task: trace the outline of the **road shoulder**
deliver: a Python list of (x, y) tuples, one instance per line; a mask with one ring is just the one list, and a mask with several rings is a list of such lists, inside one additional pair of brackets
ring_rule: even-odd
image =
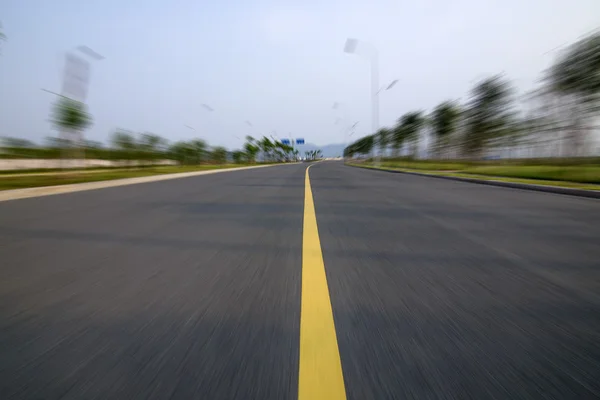
[(211, 170), (168, 174), (140, 177), (90, 182), (73, 184), (50, 186), (38, 187), (0, 191), (0, 202), (5, 201), (52, 195), (99, 189), (106, 188), (167, 180), (192, 177), (217, 173), (237, 171), (268, 167), (281, 164), (271, 164), (236, 168)]

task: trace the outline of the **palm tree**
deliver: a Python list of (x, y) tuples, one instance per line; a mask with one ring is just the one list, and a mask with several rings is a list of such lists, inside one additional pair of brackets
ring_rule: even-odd
[(290, 160), (295, 157), (296, 151), (292, 146), (288, 145), (282, 145), (286, 154), (286, 155)]
[(278, 141), (274, 143), (275, 149), (279, 158), (279, 160), (283, 160), (284, 158), (288, 160), (292, 158), (291, 157), (294, 151), (293, 147), (290, 146), (286, 144), (284, 144)]
[(305, 154), (307, 160), (314, 160), (322, 154), (321, 150), (309, 150), (311, 151), (306, 151)]
[(370, 135), (357, 140), (348, 146), (344, 150), (344, 155), (348, 157), (352, 157), (356, 154), (361, 154), (365, 155), (370, 153), (374, 146), (375, 141), (374, 139), (374, 135)]
[(253, 139), (252, 141), (249, 141), (244, 144), (244, 149), (248, 163), (255, 163), (257, 154), (259, 151), (259, 147), (253, 143)]
[(274, 145), (268, 137), (264, 136), (263, 137), (258, 143), (259, 146), (263, 153), (266, 160), (270, 160), (272, 158), (272, 154), (271, 153), (274, 148)]

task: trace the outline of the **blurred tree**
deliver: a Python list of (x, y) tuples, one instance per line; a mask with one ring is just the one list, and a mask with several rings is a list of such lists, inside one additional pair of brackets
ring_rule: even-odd
[(352, 157), (357, 154), (361, 154), (365, 155), (369, 154), (372, 150), (374, 146), (375, 140), (374, 135), (368, 135), (356, 141), (348, 146), (344, 151), (344, 155), (347, 157)]
[(463, 145), (463, 151), (468, 156), (479, 158), (483, 157), (484, 151), (489, 143), (495, 139), (499, 139), (506, 133), (513, 114), (511, 109), (512, 97), (512, 89), (509, 82), (499, 75), (484, 80), (477, 84), (472, 90), (471, 95), (472, 99), (466, 111), (467, 123), (467, 130), (465, 139)]
[(359, 152), (364, 155), (367, 155), (371, 153), (375, 143), (374, 136), (370, 135), (360, 140)]
[[(0, 43), (6, 40), (7, 37), (6, 36), (3, 32), (2, 28), (2, 24), (0, 22)], [(1, 51), (0, 53), (1, 55)]]
[(243, 162), (244, 156), (244, 152), (239, 150), (232, 152), (232, 156), (234, 163), (239, 164)]
[(90, 149), (101, 149), (104, 147), (102, 143), (98, 141), (90, 140), (85, 140), (84, 143), (84, 147)]
[(154, 153), (161, 152), (165, 150), (168, 144), (166, 139), (158, 135), (151, 133), (144, 133), (140, 135), (139, 146), (141, 150)]
[(591, 103), (597, 107), (600, 100), (600, 32), (588, 36), (569, 46), (549, 70), (547, 78), (553, 89), (561, 94), (577, 96), (581, 103)]
[(321, 156), (322, 153), (321, 150), (311, 150), (306, 152), (307, 158), (308, 160), (312, 160), (313, 161), (317, 159)]
[(354, 155), (352, 145), (348, 145), (350, 146), (345, 147), (343, 151), (343, 157), (346, 158), (351, 157)]
[(402, 124), (402, 120), (398, 118), (396, 126), (392, 129), (392, 139), (393, 153), (394, 157), (397, 157), (399, 152), (402, 148), (406, 140), (407, 135), (405, 134), (407, 133), (405, 128)]
[(111, 139), (111, 143), (114, 148), (127, 152), (131, 152), (137, 148), (135, 138), (132, 132), (123, 129), (119, 129), (114, 132)]
[(117, 129), (113, 134), (111, 138), (111, 145), (114, 150), (116, 150), (113, 155), (117, 160), (127, 160), (127, 166), (133, 166), (132, 160), (139, 158), (137, 150), (137, 145), (134, 134), (132, 132), (122, 129)]
[(460, 114), (458, 106), (454, 101), (446, 101), (437, 106), (432, 113), (431, 118), (431, 123), (436, 140), (436, 156), (440, 158), (444, 149), (448, 150), (450, 136), (455, 132)]
[(377, 142), (379, 145), (382, 156), (385, 156), (385, 153), (388, 146), (392, 141), (393, 137), (392, 133), (389, 129), (385, 128), (381, 128), (377, 133)]
[(211, 154), (210, 153), (211, 159), (211, 161), (218, 164), (222, 164), (226, 163), (227, 159), (227, 151), (224, 147), (218, 146), (213, 148)]
[(294, 150), (292, 146), (285, 144), (284, 144), (279, 141), (278, 141), (274, 143), (274, 146), (276, 150), (278, 158), (279, 161), (290, 160), (293, 158), (294, 154)]
[(245, 137), (247, 141), (244, 145), (244, 149), (247, 160), (250, 163), (255, 163), (256, 161), (256, 157), (260, 149), (259, 148), (255, 143), (255, 139), (250, 136)]
[(207, 153), (208, 153), (207, 148), (208, 147), (205, 141), (201, 139), (194, 139), (189, 142), (192, 152), (194, 159), (193, 163), (199, 164), (205, 161)]
[(565, 138), (569, 147), (568, 151), (570, 155), (577, 156), (582, 154), (589, 135), (600, 110), (600, 31), (582, 39), (567, 48), (547, 72), (545, 81), (550, 91), (557, 95), (556, 101), (558, 106), (564, 110), (568, 119), (567, 124), (561, 124), (566, 134)]
[(87, 111), (85, 104), (62, 96), (55, 105), (53, 117), (53, 123), (59, 128), (67, 130), (71, 132), (76, 131), (81, 131), (91, 124), (91, 117)]
[(400, 130), (404, 139), (409, 141), (411, 150), (412, 157), (416, 156), (419, 137), (420, 131), (424, 124), (424, 119), (422, 111), (413, 111), (405, 114), (401, 117), (399, 121), (400, 125)]
[(181, 164), (191, 164), (195, 158), (194, 156), (194, 152), (192, 148), (188, 142), (183, 141), (179, 141), (174, 143), (169, 147), (168, 152), (171, 158), (175, 160)]
[(46, 137), (44, 141), (45, 141), (45, 145), (49, 148), (59, 149), (62, 148), (69, 147), (70, 143), (71, 142), (67, 139), (58, 137)]
[[(52, 121), (62, 135), (65, 135), (69, 142), (74, 145), (74, 149), (78, 154), (71, 155), (78, 159), (85, 159), (85, 150), (83, 138), (83, 130), (91, 124), (91, 115), (87, 112), (87, 108), (84, 103), (65, 97), (60, 97), (54, 107), (53, 112)], [(67, 156), (67, 148), (63, 147), (61, 158), (65, 159)]]
[(25, 139), (10, 137), (5, 137), (0, 140), (2, 141), (1, 142), (3, 147), (12, 148), (31, 148), (35, 147), (35, 143), (29, 140)]
[(263, 153), (263, 157), (267, 160), (272, 160), (272, 152), (274, 148), (274, 145), (268, 137), (264, 136), (263, 137), (258, 143), (258, 144), (260, 148)]

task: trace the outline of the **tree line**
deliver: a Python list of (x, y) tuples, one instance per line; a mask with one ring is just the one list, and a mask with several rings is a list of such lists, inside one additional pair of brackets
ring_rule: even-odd
[[(60, 96), (52, 111), (52, 121), (58, 130), (64, 134), (61, 138), (47, 137), (45, 146), (36, 146), (32, 141), (16, 138), (4, 138), (0, 158), (81, 158), (85, 157), (92, 158), (118, 160), (138, 160), (147, 161), (165, 159), (175, 160), (181, 164), (224, 163), (231, 161), (235, 163), (276, 162), (296, 161), (300, 158), (298, 150), (289, 145), (265, 136), (257, 139), (248, 135), (242, 149), (231, 152), (221, 146), (210, 147), (205, 140), (199, 138), (171, 143), (166, 139), (153, 133), (136, 133), (122, 129), (116, 130), (111, 137), (109, 147), (105, 148), (102, 143), (83, 139), (83, 131), (93, 122), (85, 104), (66, 97)], [(321, 152), (310, 153), (311, 160), (320, 157)]]
[(312, 161), (322, 158), (322, 151), (320, 150), (311, 150), (309, 151), (305, 151), (305, 159), (310, 161), (311, 159)]
[[(240, 163), (273, 162), (282, 162), (297, 161), (300, 157), (299, 151), (291, 146), (269, 138), (265, 136), (257, 139), (251, 136), (247, 136), (243, 148), (231, 152), (221, 146), (210, 147), (205, 140), (199, 138), (171, 143), (165, 138), (157, 134), (145, 132), (137, 134), (128, 130), (118, 129), (112, 134), (109, 146), (105, 146), (100, 142), (88, 140), (84, 140), (80, 143), (75, 143), (73, 138), (46, 137), (44, 144), (40, 146), (31, 141), (20, 138), (3, 138), (1, 145), (0, 158), (68, 158), (81, 156), (80, 149), (84, 149), (86, 158), (92, 158), (112, 160), (140, 160), (144, 161), (161, 160), (173, 160), (183, 164), (196, 164), (211, 163), (220, 164), (228, 162)], [(307, 153), (307, 158), (315, 159), (321, 156), (320, 150)]]
[(466, 158), (479, 159), (503, 152), (504, 156), (559, 157), (590, 155), (588, 150), (600, 106), (600, 32), (587, 36), (563, 50), (549, 69), (545, 71), (538, 87), (518, 100), (510, 80), (502, 75), (495, 75), (482, 80), (471, 89), (469, 102), (462, 104), (455, 100), (448, 100), (439, 104), (428, 114), (421, 110), (407, 112), (398, 119), (395, 126), (381, 129), (350, 144), (344, 151), (344, 156), (368, 155), (378, 150), (383, 155), (417, 157), (419, 143), (424, 135), (431, 137), (428, 158)]

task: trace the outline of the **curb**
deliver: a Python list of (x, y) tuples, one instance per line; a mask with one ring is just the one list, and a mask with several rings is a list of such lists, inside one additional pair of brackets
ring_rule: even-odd
[(142, 177), (117, 179), (111, 180), (61, 185), (28, 188), (0, 191), (0, 202), (14, 200), (68, 193), (114, 187), (137, 184), (154, 182), (212, 174), (216, 173), (229, 172), (269, 167), (277, 165), (286, 165), (284, 164), (271, 164), (267, 165), (263, 165), (235, 168), (226, 168), (213, 170), (166, 174), (157, 175)]
[(400, 173), (419, 176), (443, 179), (464, 182), (493, 186), (542, 192), (548, 193), (568, 195), (572, 196), (589, 198), (600, 199), (600, 189), (599, 191), (553, 186), (520, 183), (489, 180), (484, 180), (473, 178), (467, 178), (448, 176), (427, 174), (397, 170), (375, 168), (349, 164), (345, 164), (346, 166), (392, 173)]

